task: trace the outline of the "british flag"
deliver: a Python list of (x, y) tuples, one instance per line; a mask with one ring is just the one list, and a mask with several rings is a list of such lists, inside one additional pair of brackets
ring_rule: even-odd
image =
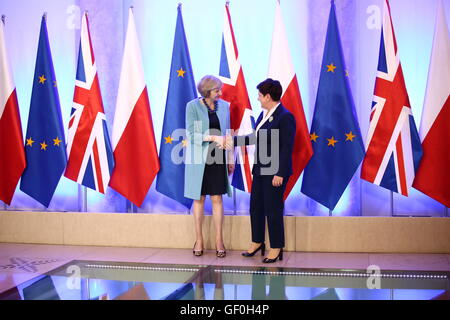
[(385, 0), (378, 69), (370, 118), (370, 125), (366, 144), (367, 152), (362, 164), (361, 178), (408, 197), (408, 190), (412, 183), (422, 155), (422, 148), (410, 105), (399, 57), (390, 11), (389, 2)]
[[(230, 103), (230, 117), (231, 127), (236, 135), (243, 136), (251, 134), (254, 130), (254, 120), (245, 82), (243, 71), (238, 58), (238, 51), (231, 21), (228, 2), (225, 7), (224, 24), (219, 76), (223, 83), (222, 94), (222, 98)], [(254, 161), (254, 145), (235, 147), (236, 164), (232, 182), (233, 186), (243, 191), (250, 192), (252, 183), (252, 169)]]
[(114, 166), (114, 161), (112, 149), (108, 133), (105, 115), (102, 100), (94, 55), (89, 30), (87, 14), (85, 13), (82, 19), (81, 36), (74, 96), (73, 105), (69, 124), (67, 152), (69, 156), (65, 176), (70, 179), (76, 182), (99, 192), (105, 193), (109, 182), (111, 173)]

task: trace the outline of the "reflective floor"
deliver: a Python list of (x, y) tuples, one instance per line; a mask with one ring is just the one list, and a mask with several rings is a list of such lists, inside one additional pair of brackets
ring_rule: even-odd
[[(364, 270), (348, 269), (315, 269), (283, 267), (199, 265), (187, 264), (165, 264), (74, 260), (29, 280), (0, 294), (0, 299), (49, 300), (173, 300), (412, 300), (448, 299), (450, 271), (420, 271), (382, 270), (374, 266)], [(30, 263), (27, 268), (33, 268)]]

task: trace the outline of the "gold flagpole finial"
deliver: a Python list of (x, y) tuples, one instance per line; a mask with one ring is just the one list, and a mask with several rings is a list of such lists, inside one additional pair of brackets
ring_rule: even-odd
[(226, 6), (229, 6), (230, 2), (230, 0), (227, 0), (226, 2)]
[(180, 1), (178, 4), (178, 8), (181, 8), (182, 7), (182, 3)]
[(43, 17), (45, 20), (46, 22), (47, 20), (47, 12), (44, 12)]
[(6, 18), (7, 17), (3, 14), (1, 17), (1, 19), (3, 23), (4, 24), (5, 24)]

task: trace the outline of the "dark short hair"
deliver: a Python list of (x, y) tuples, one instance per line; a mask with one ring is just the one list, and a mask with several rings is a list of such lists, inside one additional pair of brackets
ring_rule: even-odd
[(262, 82), (257, 85), (257, 88), (261, 94), (265, 95), (268, 94), (270, 95), (273, 101), (279, 101), (282, 95), (282, 87), (280, 82), (279, 81), (268, 78)]

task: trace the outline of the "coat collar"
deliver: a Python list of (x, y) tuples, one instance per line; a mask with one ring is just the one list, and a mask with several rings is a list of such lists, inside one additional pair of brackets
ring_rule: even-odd
[[(203, 97), (199, 97), (198, 99), (198, 103), (199, 107), (201, 110), (203, 114), (206, 118), (209, 118), (208, 113), (208, 108), (203, 102)], [(219, 99), (216, 105), (216, 113), (220, 113), (222, 112), (221, 103)]]
[(275, 107), (275, 109), (272, 114), (269, 115), (269, 117), (264, 118), (264, 110), (261, 114), (258, 120), (260, 121), (257, 123), (257, 127), (256, 131), (260, 128), (264, 126), (267, 123), (272, 121), (270, 120), (272, 117), (272, 120), (277, 117), (281, 113), (284, 108), (280, 101), (280, 103)]

